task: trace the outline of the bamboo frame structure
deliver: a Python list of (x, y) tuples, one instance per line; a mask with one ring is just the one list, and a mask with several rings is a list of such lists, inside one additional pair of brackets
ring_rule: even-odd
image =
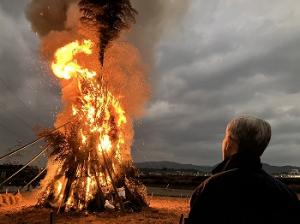
[[(19, 152), (26, 149), (31, 146), (40, 141), (46, 137), (47, 137), (47, 135), (43, 135), (45, 136), (42, 136), (22, 146), (0, 157), (0, 161), (17, 153), (18, 152)], [(52, 130), (51, 130), (49, 134), (50, 134), (60, 129), (73, 122), (74, 121), (70, 121), (60, 126), (59, 127)]]
[(19, 173), (23, 170), (29, 165), (33, 162), (38, 158), (45, 152), (49, 149), (49, 146), (46, 146), (44, 149), (35, 156), (23, 166), (13, 174), (6, 179), (2, 182), (0, 183), (0, 187), (6, 183)]

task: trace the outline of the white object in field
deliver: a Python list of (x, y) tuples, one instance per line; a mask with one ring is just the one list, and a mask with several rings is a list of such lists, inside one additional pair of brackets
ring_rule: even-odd
[(119, 188), (117, 188), (117, 190), (119, 197), (121, 197), (125, 199), (126, 199), (126, 197), (125, 188), (123, 187)]
[(113, 210), (114, 208), (115, 210), (115, 206), (111, 204), (107, 199), (105, 202), (104, 208), (105, 207), (107, 209)]

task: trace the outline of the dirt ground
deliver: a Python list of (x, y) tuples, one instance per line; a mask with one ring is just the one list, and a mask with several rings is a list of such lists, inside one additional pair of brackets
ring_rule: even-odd
[[(144, 209), (142, 212), (129, 214), (123, 214), (112, 212), (108, 212), (96, 214), (55, 214), (55, 224), (69, 224), (73, 223), (86, 224), (125, 224), (170, 224), (179, 223), (180, 215), (183, 214), (187, 214), (188, 210), (188, 198), (157, 197), (150, 197), (150, 208)], [(45, 224), (50, 223), (50, 210), (46, 209), (36, 208), (25, 203), (17, 205), (0, 207), (0, 224)]]

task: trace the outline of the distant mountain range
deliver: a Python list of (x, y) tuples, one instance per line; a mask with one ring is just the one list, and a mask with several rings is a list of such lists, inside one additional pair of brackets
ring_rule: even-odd
[[(166, 161), (150, 161), (148, 162), (143, 162), (135, 163), (136, 167), (140, 169), (153, 169), (160, 170), (164, 169), (181, 170), (195, 170), (207, 173), (207, 172), (211, 172), (214, 166), (201, 166), (190, 164), (183, 164), (174, 162)], [(263, 164), (263, 169), (270, 174), (275, 174), (288, 173), (296, 169), (300, 171), (300, 167), (292, 166), (274, 166), (267, 164)]]
[(195, 170), (205, 172), (209, 172), (213, 169), (212, 168), (211, 166), (201, 166), (190, 164), (183, 164), (174, 162), (166, 161), (147, 161), (149, 162), (145, 162), (135, 163), (136, 167), (140, 169), (155, 169), (159, 170), (163, 169), (182, 170)]

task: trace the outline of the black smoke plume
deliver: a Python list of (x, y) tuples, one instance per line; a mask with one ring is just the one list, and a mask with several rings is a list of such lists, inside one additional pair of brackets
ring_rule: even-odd
[(100, 46), (99, 59), (103, 67), (104, 57), (105, 51), (109, 43), (113, 40), (119, 37), (120, 33), (123, 29), (128, 29), (132, 23), (134, 23), (137, 12), (132, 6), (129, 0), (80, 0), (79, 5), (80, 9), (83, 14), (81, 18), (82, 22), (92, 26), (97, 26), (99, 34), (99, 42)]

